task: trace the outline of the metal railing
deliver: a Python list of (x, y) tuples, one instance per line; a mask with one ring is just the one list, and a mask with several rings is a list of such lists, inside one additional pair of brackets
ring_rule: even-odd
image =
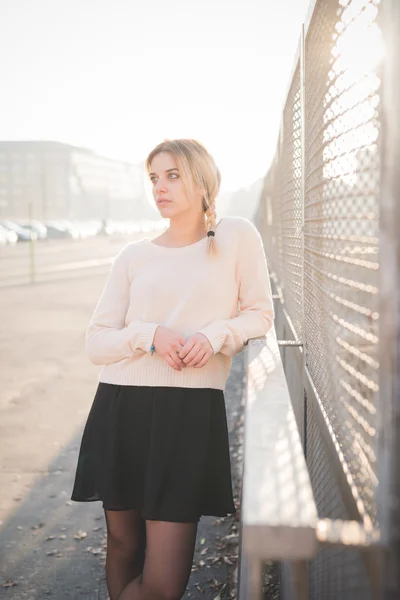
[[(400, 473), (395, 463), (400, 452), (399, 370), (399, 224), (400, 183), (398, 174), (400, 154), (400, 90), (398, 81), (400, 22), (400, 3), (394, 0), (318, 0), (312, 3), (302, 34), (283, 114), (276, 153), (267, 175), (255, 222), (263, 237), (276, 298), (276, 332), (279, 340), (293, 342), (280, 348), (294, 415), (303, 448), (319, 519), (315, 529), (319, 550), (308, 566), (308, 590), (305, 596), (315, 600), (346, 600), (400, 597)], [(281, 599), (293, 598), (293, 588), (289, 587), (287, 563), (281, 563)]]

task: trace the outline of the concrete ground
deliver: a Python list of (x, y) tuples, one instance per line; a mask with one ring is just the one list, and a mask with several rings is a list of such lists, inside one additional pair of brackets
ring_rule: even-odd
[[(92, 401), (97, 382), (97, 369), (90, 364), (84, 353), (84, 332), (104, 282), (107, 269), (103, 272), (86, 270), (68, 274), (68, 278), (29, 286), (3, 287), (0, 296), (0, 312), (2, 319), (0, 334), (1, 375), (0, 404), (0, 597), (14, 600), (73, 599), (107, 599), (104, 577), (105, 539), (105, 525), (101, 503), (77, 504), (69, 500), (83, 427)], [(184, 598), (222, 599), (235, 597), (234, 585), (237, 549), (238, 515), (222, 519), (204, 517), (200, 520), (192, 575)], [(240, 355), (235, 357), (226, 391), (226, 398), (234, 478), (235, 500), (238, 507), (239, 475), (236, 468), (238, 455), (237, 431), (240, 425), (243, 365)]]

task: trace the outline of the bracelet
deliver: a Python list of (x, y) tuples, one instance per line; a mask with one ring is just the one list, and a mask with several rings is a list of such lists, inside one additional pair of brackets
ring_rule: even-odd
[(152, 357), (155, 352), (155, 349), (154, 344), (152, 344), (150, 349), (151, 353)]

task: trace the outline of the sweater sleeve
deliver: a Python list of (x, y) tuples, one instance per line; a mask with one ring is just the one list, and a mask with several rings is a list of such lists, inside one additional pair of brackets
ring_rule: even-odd
[(99, 365), (105, 365), (117, 362), (123, 359), (128, 358), (136, 354), (150, 351), (156, 329), (159, 324), (139, 321), (135, 321), (126, 326), (125, 321), (130, 299), (129, 258), (129, 246), (126, 246), (115, 259), (106, 283), (88, 327), (86, 335), (86, 351), (92, 363)]
[(215, 352), (219, 352), (228, 356), (232, 356), (238, 353), (249, 339), (266, 335), (272, 326), (274, 318), (274, 312), (268, 268), (261, 237), (258, 231), (253, 224), (247, 221), (247, 227), (240, 237), (237, 261), (237, 273), (239, 285), (239, 295), (240, 309), (238, 315), (230, 319), (214, 321), (198, 331), (207, 337)]

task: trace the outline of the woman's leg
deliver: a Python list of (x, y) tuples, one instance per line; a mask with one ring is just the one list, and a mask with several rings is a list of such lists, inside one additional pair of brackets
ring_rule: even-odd
[(105, 515), (107, 527), (107, 545), (106, 568), (107, 585), (111, 600), (116, 600), (119, 594), (130, 581), (139, 575), (142, 571), (144, 559), (145, 537), (145, 523), (137, 511), (133, 510), (121, 511), (115, 511), (105, 510)]
[(179, 600), (183, 595), (190, 577), (197, 531), (197, 523), (182, 523), (155, 521), (146, 521), (146, 556), (141, 581), (139, 577), (127, 585), (118, 598), (118, 600)]

